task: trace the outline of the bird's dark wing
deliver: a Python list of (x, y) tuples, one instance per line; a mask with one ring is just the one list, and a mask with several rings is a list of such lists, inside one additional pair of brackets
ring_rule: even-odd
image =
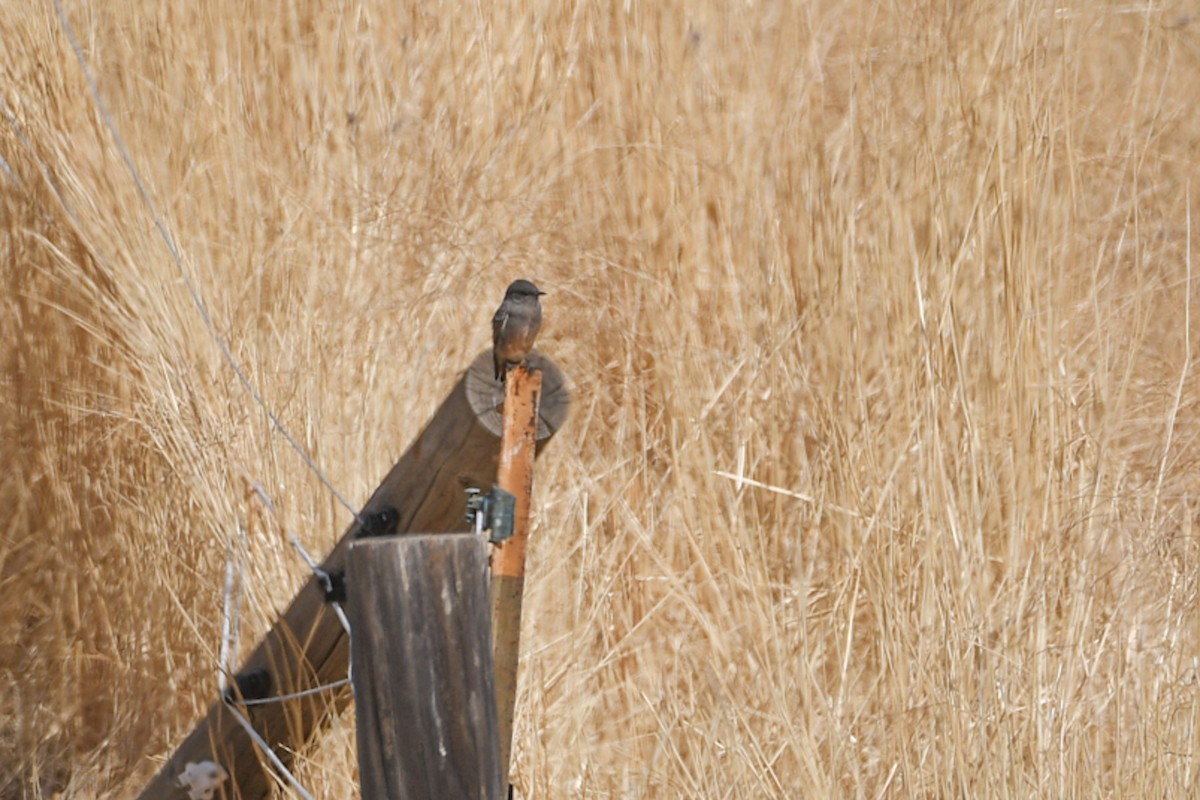
[(492, 321), (493, 327), (493, 346), (494, 376), (496, 380), (504, 381), (505, 376), (505, 365), (501, 357), (496, 349), (496, 345), (508, 321), (510, 315), (502, 306), (495, 314)]
[(510, 315), (506, 309), (502, 308), (495, 313), (492, 322), (494, 338), (498, 336), (504, 328)]

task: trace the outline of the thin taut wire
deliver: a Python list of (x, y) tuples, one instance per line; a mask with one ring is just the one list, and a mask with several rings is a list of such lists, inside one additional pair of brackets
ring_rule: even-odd
[(198, 290), (187, 273), (173, 239), (152, 201), (128, 150), (109, 113), (60, 1), (53, 0), (55, 10), (86, 79), (97, 106), (138, 189), (141, 199), (151, 214), (155, 225), (166, 245), (173, 261), (193, 300), (211, 336), (217, 343), (225, 360), (277, 430), (342, 506), (348, 510), (361, 525), (362, 521), (355, 507), (350, 504), (325, 475), (306, 451), (271, 410), (236, 360), (231, 350), (217, 328)]

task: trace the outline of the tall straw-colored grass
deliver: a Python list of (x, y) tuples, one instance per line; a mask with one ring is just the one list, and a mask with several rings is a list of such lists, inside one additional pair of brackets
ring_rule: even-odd
[[(218, 331), (265, 400), (352, 504), (360, 504), (489, 337), (489, 318), (508, 280), (528, 276), (548, 291), (543, 346), (573, 379), (573, 416), (539, 461), (515, 754), (520, 797), (1179, 797), (1200, 793), (1200, 477), (1196, 251), (1200, 225), (1200, 19), (1189, 2), (556, 3), (102, 3), (66, 0), (66, 11), (105, 101)], [(278, 433), (223, 359), (127, 170), (51, 4), (0, 4), (0, 397), (0, 797), (131, 797), (215, 697), (226, 561), (243, 567), (242, 655), (306, 578), (287, 533), (325, 553), (350, 519)], [(353, 716), (344, 716), (298, 758), (300, 780), (318, 797), (356, 795)]]

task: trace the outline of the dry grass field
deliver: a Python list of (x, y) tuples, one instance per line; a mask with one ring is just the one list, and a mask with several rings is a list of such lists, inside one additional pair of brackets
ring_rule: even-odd
[[(1180, 797), (1200, 795), (1200, 383), (1196, 370), (1200, 223), (1200, 18), (1193, 3), (888, 1), (568, 4), (547, 0), (488, 3), (63, 2), (89, 69), (214, 324), (207, 327), (112, 137), (52, 3), (0, 3), (0, 798), (130, 798), (215, 697), (226, 561), (243, 567), (242, 654), (307, 578), (288, 533), (323, 554), (351, 521), (238, 380), (212, 333), (219, 332), (266, 402), (351, 503), (361, 503), (489, 338), (489, 318), (509, 280), (528, 276), (548, 291), (542, 345), (573, 381), (572, 417), (539, 460), (515, 752), (521, 798)], [(353, 716), (345, 716), (298, 758), (298, 778), (318, 797), (357, 796)]]

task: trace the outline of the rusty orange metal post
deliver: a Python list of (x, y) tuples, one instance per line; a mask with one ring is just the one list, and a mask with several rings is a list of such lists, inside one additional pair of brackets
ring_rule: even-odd
[(491, 591), (496, 698), (500, 744), (500, 764), (506, 787), (508, 783), (519, 652), (520, 627), (533, 474), (540, 397), (542, 390), (542, 372), (522, 365), (509, 371), (506, 380), (501, 446), (496, 485), (515, 496), (514, 535), (494, 548), (491, 561)]

